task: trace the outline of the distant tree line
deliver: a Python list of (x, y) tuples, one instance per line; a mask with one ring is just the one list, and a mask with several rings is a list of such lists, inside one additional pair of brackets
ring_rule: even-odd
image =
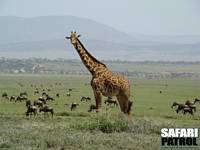
[[(193, 67), (194, 66), (198, 66), (198, 64), (200, 69), (200, 61), (198, 62), (188, 62), (180, 61), (176, 62), (148, 61), (141, 61), (133, 62), (129, 61), (111, 60), (101, 60), (105, 63), (113, 70), (118, 73), (122, 74), (126, 76), (141, 78), (146, 78), (150, 79), (157, 78), (199, 78), (200, 76), (200, 70), (196, 71)], [(60, 58), (58, 59), (50, 60), (52, 59), (40, 58), (18, 59), (17, 59), (0, 58), (0, 73), (3, 74), (50, 74), (83, 75), (89, 75), (89, 73), (83, 65), (80, 60), (68, 60)], [(182, 66), (180, 67), (190, 65), (192, 71), (178, 71), (180, 70), (175, 71), (167, 71), (159, 70), (156, 72), (151, 71), (151, 67), (155, 65), (168, 65), (170, 70), (170, 66), (175, 66), (173, 65)], [(144, 68), (149, 68), (148, 71), (145, 69), (141, 71), (134, 70), (134, 66), (139, 66), (137, 65), (142, 65), (146, 67)], [(122, 66), (122, 68), (116, 67), (112, 68), (112, 66)], [(126, 69), (123, 69), (123, 66), (126, 66)]]

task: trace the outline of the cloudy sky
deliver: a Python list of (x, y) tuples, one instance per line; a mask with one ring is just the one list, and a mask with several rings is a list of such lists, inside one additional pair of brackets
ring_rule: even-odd
[(88, 18), (111, 26), (122, 31), (129, 33), (141, 34), (150, 35), (200, 35), (200, 0), (101, 0), (97, 1), (93, 0), (0, 0), (0, 16), (11, 16), (30, 17), (58, 15), (66, 15), (82, 17)]

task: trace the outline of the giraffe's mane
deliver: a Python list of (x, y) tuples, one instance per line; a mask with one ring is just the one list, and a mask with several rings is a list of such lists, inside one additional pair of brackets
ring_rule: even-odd
[(78, 38), (77, 39), (78, 41), (85, 51), (87, 55), (91, 58), (92, 58), (92, 60), (104, 66), (104, 67), (108, 67), (106, 65), (98, 60), (87, 51), (87, 50)]

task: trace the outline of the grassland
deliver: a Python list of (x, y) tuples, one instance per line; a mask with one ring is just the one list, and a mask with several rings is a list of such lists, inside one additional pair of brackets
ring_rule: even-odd
[[(91, 88), (89, 84), (91, 78), (87, 76), (66, 76), (18, 75), (2, 75), (0, 78), (0, 93), (6, 92), (10, 95), (18, 95), (20, 92), (27, 91), (29, 99), (35, 100), (42, 94), (34, 95), (35, 87), (31, 87), (31, 84), (35, 85), (41, 89), (51, 88), (49, 95), (55, 97), (55, 101), (47, 103), (55, 109), (55, 114), (54, 118), (48, 118), (44, 119), (43, 114), (30, 118), (25, 117), (25, 103), (13, 102), (1, 98), (0, 103), (0, 149), (86, 149), (131, 149), (141, 150), (146, 149), (160, 149), (160, 129), (163, 127), (200, 127), (200, 105), (197, 104), (197, 111), (194, 116), (177, 114), (170, 107), (173, 101), (183, 102), (188, 99), (192, 100), (197, 97), (200, 98), (200, 80), (187, 79), (153, 80), (130, 78), (132, 89), (131, 98), (134, 102), (133, 111), (133, 117), (129, 120), (125, 115), (121, 114), (118, 107), (110, 107), (103, 105), (102, 111), (97, 114), (93, 112), (91, 113), (87, 112), (89, 105), (95, 102)], [(81, 104), (75, 111), (71, 111), (69, 106), (73, 101)], [(92, 102), (80, 102), (81, 96), (88, 96), (92, 98)], [(72, 88), (71, 96), (67, 97), (66, 95), (69, 88)], [(60, 98), (56, 98), (56, 93), (60, 93)], [(22, 87), (17, 83), (23, 83)], [(61, 85), (56, 85), (56, 83), (61, 83)], [(40, 86), (42, 83), (43, 87)]]

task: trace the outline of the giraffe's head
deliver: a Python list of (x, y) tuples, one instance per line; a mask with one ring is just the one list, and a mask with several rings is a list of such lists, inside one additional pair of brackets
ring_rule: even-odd
[(71, 32), (71, 34), (68, 38), (68, 36), (64, 38), (69, 39), (70, 39), (70, 40), (72, 44), (76, 44), (77, 43), (77, 39), (82, 35), (77, 35), (77, 33), (75, 32)]

